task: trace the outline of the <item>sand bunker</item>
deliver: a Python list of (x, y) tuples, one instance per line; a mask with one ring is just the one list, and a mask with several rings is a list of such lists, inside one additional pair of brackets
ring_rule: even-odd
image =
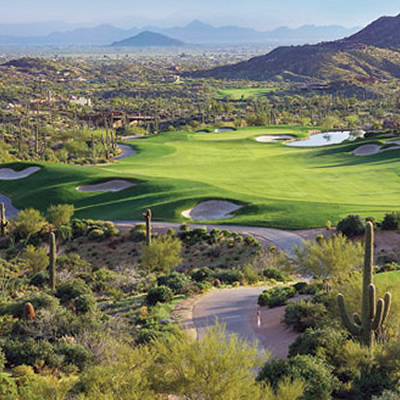
[(217, 220), (229, 218), (233, 217), (232, 213), (243, 207), (228, 201), (216, 200), (212, 200), (210, 201), (202, 202), (193, 208), (182, 212), (182, 215), (186, 218), (198, 221)]
[(229, 132), (235, 131), (235, 129), (233, 128), (218, 128), (220, 129), (216, 129), (214, 132), (218, 133)]
[(290, 135), (264, 135), (256, 138), (257, 143), (258, 142), (265, 143), (271, 143), (278, 142), (284, 140), (293, 139), (294, 137)]
[(85, 185), (80, 186), (75, 189), (79, 191), (90, 192), (118, 192), (128, 188), (131, 187), (135, 186), (135, 184), (131, 182), (123, 180), (111, 180), (109, 181), (97, 184)]
[[(376, 154), (392, 150), (396, 150), (400, 149), (400, 146), (394, 146), (387, 148), (382, 148), (382, 146), (374, 144), (365, 144), (367, 145), (362, 145), (355, 149), (352, 153), (353, 155), (358, 156), (367, 156)], [(394, 141), (390, 143), (395, 143)]]
[(25, 178), (37, 172), (42, 168), (39, 167), (29, 167), (21, 171), (16, 171), (10, 168), (6, 168), (0, 169), (0, 180), (16, 180)]
[(114, 160), (120, 160), (134, 155), (137, 153), (135, 149), (128, 145), (118, 145), (122, 153), (114, 158)]

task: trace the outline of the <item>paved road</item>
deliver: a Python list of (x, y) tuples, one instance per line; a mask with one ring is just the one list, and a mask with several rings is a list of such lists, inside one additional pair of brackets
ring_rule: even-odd
[(236, 334), (242, 339), (251, 344), (257, 343), (259, 349), (270, 351), (273, 358), (287, 358), (289, 346), (295, 339), (298, 334), (286, 328), (281, 322), (284, 313), (285, 307), (278, 307), (273, 309), (261, 308), (261, 324), (257, 325), (257, 311), (259, 308), (257, 304), (258, 295), (266, 288), (260, 287), (252, 287), (250, 288), (243, 288), (219, 290), (210, 292), (201, 298), (194, 306), (192, 315), (188, 314), (185, 319), (180, 322), (183, 329), (195, 329), (198, 338), (204, 337), (208, 327), (214, 325), (217, 321), (226, 326), (226, 332), (232, 334)]
[[(261, 241), (267, 241), (272, 242), (289, 254), (293, 254), (293, 249), (295, 245), (301, 247), (304, 242), (300, 236), (293, 232), (269, 228), (227, 225), (213, 224), (189, 224), (191, 228), (200, 227), (204, 226), (211, 230), (212, 228), (225, 229), (244, 235), (252, 235)], [(181, 223), (159, 222), (152, 222), (152, 226), (158, 229), (169, 229), (167, 228), (179, 229)], [(137, 223), (141, 223), (144, 221), (114, 221), (117, 228), (122, 230), (131, 228)]]

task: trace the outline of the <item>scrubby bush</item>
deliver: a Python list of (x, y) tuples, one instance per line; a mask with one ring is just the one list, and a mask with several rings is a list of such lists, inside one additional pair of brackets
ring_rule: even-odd
[(50, 220), (57, 228), (58, 229), (63, 225), (68, 225), (70, 222), (75, 210), (74, 209), (74, 205), (68, 204), (60, 204), (56, 205), (53, 205), (48, 208), (47, 211)]
[(166, 303), (171, 301), (173, 297), (173, 292), (169, 287), (165, 286), (159, 286), (149, 290), (146, 297), (146, 303), (150, 305), (155, 305), (159, 302), (162, 303)]
[(341, 357), (343, 352), (343, 346), (348, 339), (348, 332), (342, 329), (335, 327), (314, 328), (309, 328), (299, 335), (289, 348), (289, 358), (293, 357), (297, 355), (304, 355), (309, 354), (323, 359), (332, 365), (338, 365), (337, 359)]
[(323, 289), (323, 283), (319, 281), (312, 281), (311, 283), (303, 282), (298, 282), (295, 284), (293, 286), (298, 294), (301, 295), (314, 295), (318, 292)]
[(210, 281), (212, 281), (213, 277), (213, 272), (210, 268), (206, 267), (202, 267), (204, 268), (197, 269), (192, 271), (191, 274), (192, 279), (197, 282)]
[(43, 217), (39, 211), (32, 208), (30, 208), (21, 211), (18, 216), (13, 219), (12, 223), (14, 232), (18, 238), (25, 238), (30, 237), (38, 233), (43, 229), (44, 229), (47, 223), (46, 219)]
[(179, 265), (182, 260), (181, 254), (182, 250), (182, 243), (179, 239), (169, 236), (163, 236), (165, 237), (156, 238), (152, 240), (151, 244), (144, 246), (142, 254), (141, 263), (144, 268), (150, 271), (158, 271), (168, 273), (173, 268)]
[(55, 350), (57, 354), (63, 356), (63, 364), (68, 365), (73, 365), (77, 366), (80, 371), (86, 368), (90, 363), (92, 359), (91, 353), (81, 345), (78, 344), (76, 345), (64, 343), (60, 343), (55, 346)]
[(294, 297), (296, 293), (295, 289), (291, 286), (278, 286), (271, 289), (263, 291), (260, 295), (258, 299), (258, 304), (261, 306), (266, 306), (270, 308), (281, 306), (285, 305), (290, 298)]
[(94, 310), (96, 303), (92, 292), (90, 288), (83, 280), (78, 278), (65, 282), (61, 284), (57, 287), (56, 295), (60, 300), (61, 304), (66, 305), (73, 309), (77, 312), (82, 313), (90, 312)]
[(347, 237), (352, 238), (360, 236), (364, 234), (365, 230), (364, 224), (360, 216), (358, 215), (349, 215), (338, 223), (336, 228), (337, 232), (339, 232), (347, 236)]
[(130, 237), (133, 242), (140, 242), (145, 240), (146, 238), (146, 225), (143, 223), (139, 224), (136, 224), (130, 231)]
[(283, 321), (287, 326), (292, 328), (298, 332), (304, 332), (308, 328), (315, 328), (322, 323), (328, 312), (326, 308), (323, 304), (319, 303), (314, 303), (310, 301), (305, 300), (301, 300), (301, 301), (290, 304), (286, 307), (285, 313)]
[(30, 284), (31, 285), (42, 288), (43, 287), (48, 284), (49, 280), (49, 273), (46, 271), (41, 271), (32, 276), (32, 277), (29, 282)]
[(276, 388), (278, 382), (287, 377), (294, 379), (298, 379), (303, 381), (305, 385), (305, 392), (301, 399), (308, 400), (329, 400), (333, 391), (339, 387), (339, 381), (332, 373), (332, 369), (323, 361), (315, 357), (308, 355), (299, 355), (286, 361), (280, 360), (274, 360), (269, 363), (265, 364), (258, 376), (257, 380), (266, 382)]
[(395, 230), (399, 228), (400, 220), (400, 212), (393, 212), (389, 213), (386, 213), (382, 222), (382, 230)]
[(283, 271), (277, 268), (268, 268), (263, 271), (263, 273), (264, 277), (268, 279), (273, 279), (279, 282), (286, 282), (290, 281), (290, 277)]
[(157, 282), (159, 286), (166, 286), (170, 288), (175, 294), (186, 294), (190, 281), (185, 274), (176, 272), (172, 272), (171, 274), (167, 275), (163, 275), (158, 277)]
[(239, 282), (243, 280), (244, 276), (243, 272), (238, 269), (218, 269), (214, 271), (213, 276), (214, 280), (217, 280), (224, 284), (232, 285), (235, 282)]

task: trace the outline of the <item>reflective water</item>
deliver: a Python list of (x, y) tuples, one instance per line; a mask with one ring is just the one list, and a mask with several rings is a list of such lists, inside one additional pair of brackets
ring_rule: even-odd
[(308, 139), (304, 140), (300, 140), (286, 143), (288, 146), (299, 147), (326, 146), (335, 144), (339, 144), (343, 142), (348, 139), (354, 139), (363, 135), (364, 132), (358, 132), (354, 133), (351, 131), (336, 131), (334, 132), (325, 132), (311, 135)]

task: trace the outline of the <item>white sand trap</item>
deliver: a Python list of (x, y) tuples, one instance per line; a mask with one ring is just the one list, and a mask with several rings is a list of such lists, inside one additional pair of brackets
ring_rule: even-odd
[(42, 168), (39, 167), (29, 167), (21, 171), (16, 171), (10, 168), (6, 168), (0, 169), (0, 180), (16, 180), (25, 178), (37, 172)]
[(228, 201), (216, 200), (211, 200), (209, 201), (203, 202), (191, 209), (183, 211), (182, 214), (185, 218), (187, 218), (198, 221), (217, 220), (229, 218), (233, 217), (232, 213), (243, 207)]
[(118, 192), (128, 188), (136, 185), (134, 183), (123, 180), (111, 180), (109, 181), (97, 184), (87, 185), (83, 185), (76, 188), (76, 190), (80, 191), (89, 192)]
[(229, 132), (235, 131), (235, 129), (233, 128), (218, 128), (220, 129), (216, 129), (214, 132), (218, 133)]
[(400, 146), (394, 146), (387, 148), (382, 149), (382, 146), (374, 144), (365, 144), (367, 145), (362, 145), (355, 149), (352, 153), (353, 155), (358, 156), (367, 156), (376, 154), (388, 151), (400, 149)]
[(284, 140), (293, 139), (294, 137), (290, 135), (265, 135), (257, 137), (256, 138), (255, 140), (258, 142), (265, 143), (271, 143), (278, 142)]

